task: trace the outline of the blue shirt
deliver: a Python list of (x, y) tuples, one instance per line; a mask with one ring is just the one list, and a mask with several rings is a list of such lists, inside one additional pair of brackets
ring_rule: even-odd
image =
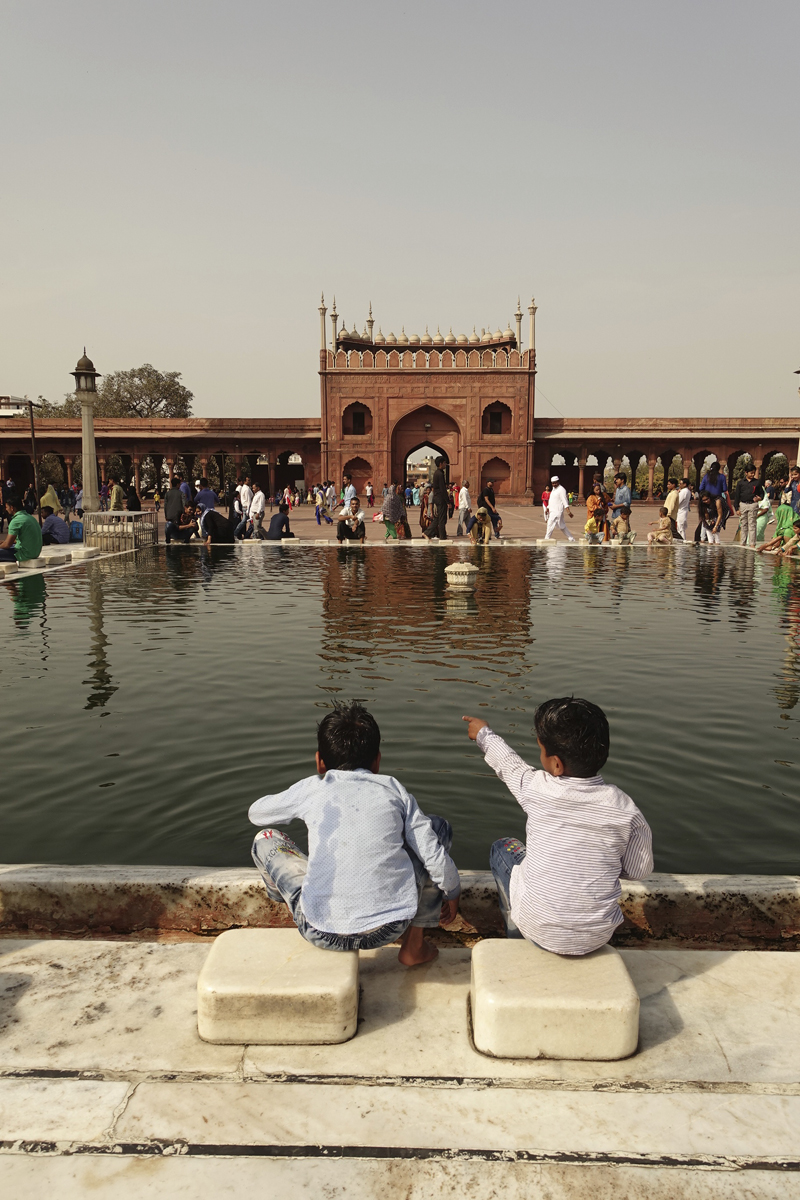
[(414, 870), (406, 845), (417, 855), (448, 900), (460, 894), (460, 882), (457, 868), (438, 840), (432, 826), (412, 795), (394, 778), (360, 769), (353, 771), (329, 770), (324, 777), (314, 776), (302, 780), (280, 794), (260, 798), (249, 809), (249, 820), (262, 828), (299, 818), (308, 826), (309, 854), (308, 869), (301, 890), (301, 905), (308, 922), (321, 931), (345, 935), (369, 931), (390, 922), (411, 921), (418, 909), (418, 893)]
[(800, 485), (797, 481), (790, 482), (789, 489), (791, 496), (791, 506), (795, 514), (800, 514)]
[(66, 522), (54, 513), (44, 519), (41, 529), (42, 535), (50, 534), (55, 542), (59, 544), (65, 544), (69, 542), (69, 527)]
[(628, 485), (624, 485), (616, 488), (614, 496), (614, 505), (620, 505), (629, 507), (631, 503), (631, 493)]
[(185, 496), (187, 501), (190, 502), (192, 501), (192, 494), (191, 489), (189, 485), (185, 480), (180, 485), (180, 490)]
[(216, 496), (212, 489), (208, 488), (201, 488), (198, 492), (195, 498), (195, 503), (209, 510), (215, 510)]
[(348, 506), (351, 499), (357, 499), (357, 493), (355, 487), (351, 484), (345, 489), (344, 496), (344, 507)]

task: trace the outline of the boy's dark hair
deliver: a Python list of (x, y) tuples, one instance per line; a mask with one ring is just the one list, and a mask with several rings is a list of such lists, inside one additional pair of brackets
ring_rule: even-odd
[(322, 719), (318, 726), (318, 752), (327, 769), (350, 770), (369, 768), (378, 756), (380, 749), (380, 730), (374, 717), (361, 704), (353, 703), (349, 705), (338, 705)]
[(562, 761), (567, 775), (580, 778), (590, 778), (599, 772), (607, 760), (609, 752), (610, 736), (607, 718), (599, 707), (584, 699), (573, 697), (550, 699), (540, 705), (535, 712), (534, 721), (536, 734), (548, 755), (557, 755)]
[(16, 492), (14, 492), (6, 497), (5, 504), (13, 508), (15, 512), (20, 511), (23, 507), (23, 501)]
[(279, 503), (279, 512), (284, 514), (288, 514), (289, 510), (289, 505), (285, 502)]
[(632, 511), (630, 507), (626, 506), (622, 506), (621, 513), (626, 516), (630, 516)]

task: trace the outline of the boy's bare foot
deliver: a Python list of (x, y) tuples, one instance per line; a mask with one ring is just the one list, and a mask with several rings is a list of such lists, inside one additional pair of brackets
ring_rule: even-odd
[(424, 938), (424, 932), (422, 928), (409, 926), (400, 939), (401, 948), (398, 955), (399, 962), (403, 965), (409, 966), (420, 965), (434, 960), (439, 955), (438, 947)]

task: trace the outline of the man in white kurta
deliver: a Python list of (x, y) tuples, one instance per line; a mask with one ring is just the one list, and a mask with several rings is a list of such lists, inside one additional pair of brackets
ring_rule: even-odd
[(548, 504), (548, 516), (546, 538), (551, 539), (556, 528), (561, 529), (570, 542), (576, 541), (565, 524), (564, 516), (566, 511), (571, 519), (574, 515), (570, 508), (567, 494), (565, 488), (560, 484), (558, 475), (551, 478), (552, 488)]

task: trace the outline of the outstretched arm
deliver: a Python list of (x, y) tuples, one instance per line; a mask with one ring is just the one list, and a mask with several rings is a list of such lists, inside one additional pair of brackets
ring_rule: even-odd
[(523, 808), (526, 795), (536, 770), (527, 763), (498, 735), (493, 732), (486, 722), (479, 718), (464, 716), (462, 719), (468, 722), (468, 736), (475, 741), (483, 753), (488, 764), (505, 784)]

